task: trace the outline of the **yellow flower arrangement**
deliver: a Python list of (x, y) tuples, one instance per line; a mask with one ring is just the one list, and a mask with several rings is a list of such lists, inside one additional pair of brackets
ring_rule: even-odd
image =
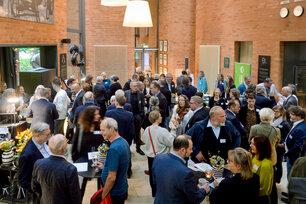
[(17, 139), (18, 139), (17, 147), (16, 152), (18, 156), (20, 155), (29, 139), (31, 139), (32, 135), (31, 129), (26, 129), (25, 131), (18, 133), (16, 137), (14, 138)]

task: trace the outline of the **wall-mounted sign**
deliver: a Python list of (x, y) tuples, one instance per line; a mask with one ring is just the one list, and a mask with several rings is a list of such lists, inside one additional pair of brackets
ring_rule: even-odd
[(67, 55), (65, 54), (60, 54), (60, 75), (62, 79), (67, 79)]
[(244, 81), (244, 77), (251, 74), (251, 66), (250, 64), (242, 63), (235, 63), (235, 83), (236, 87), (240, 87), (238, 86)]
[(230, 58), (226, 57), (224, 57), (224, 68), (229, 68)]
[(270, 72), (271, 60), (271, 56), (263, 56), (259, 55), (258, 62), (258, 83), (263, 83), (266, 78), (270, 77)]

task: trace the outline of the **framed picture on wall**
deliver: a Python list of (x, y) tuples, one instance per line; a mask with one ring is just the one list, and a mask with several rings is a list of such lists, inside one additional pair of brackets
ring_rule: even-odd
[(159, 51), (161, 51), (162, 53), (163, 49), (163, 40), (160, 40), (159, 43)]
[(224, 57), (224, 68), (229, 68), (229, 64), (230, 58), (226, 57)]
[(167, 66), (167, 54), (163, 54), (163, 65)]
[(159, 64), (162, 65), (163, 63), (163, 54), (160, 54), (159, 57)]
[(163, 51), (166, 52), (168, 51), (168, 45), (167, 40), (164, 40), (164, 47)]

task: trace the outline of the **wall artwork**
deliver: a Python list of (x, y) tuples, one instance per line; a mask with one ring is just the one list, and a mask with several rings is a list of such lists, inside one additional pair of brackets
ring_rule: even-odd
[(0, 0), (0, 15), (1, 17), (5, 17), (23, 20), (36, 22), (41, 23), (54, 24), (54, 0)]
[(229, 68), (229, 64), (230, 58), (226, 57), (224, 57), (224, 68)]

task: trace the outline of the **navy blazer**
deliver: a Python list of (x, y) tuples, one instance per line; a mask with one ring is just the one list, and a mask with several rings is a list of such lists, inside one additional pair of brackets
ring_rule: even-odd
[[(166, 98), (168, 107), (169, 106), (171, 106), (171, 92), (167, 89), (169, 88), (163, 87), (162, 88), (161, 86), (160, 91)], [(168, 114), (167, 116), (169, 116)]]
[[(132, 108), (131, 104), (125, 103), (123, 109), (127, 111), (132, 112)], [(112, 105), (108, 106), (107, 111), (111, 110), (116, 109), (116, 108), (115, 104), (110, 104)]]
[(273, 100), (269, 98), (266, 98), (264, 95), (258, 94), (256, 96), (256, 101), (255, 105), (259, 107), (260, 109), (265, 108), (271, 108), (271, 110), (274, 104)]
[(181, 159), (170, 153), (168, 154), (158, 154), (154, 159), (153, 165), (152, 167), (153, 185), (155, 185), (157, 190), (155, 199), (154, 204), (168, 204), (172, 203), (179, 204), (197, 204), (201, 202), (205, 198), (206, 194), (205, 190), (197, 188), (197, 182), (196, 178), (191, 170), (185, 165)]
[(191, 85), (187, 88), (183, 88), (182, 93), (183, 94), (187, 96), (190, 101), (191, 97), (195, 95), (197, 91), (197, 89), (193, 86)]
[(49, 158), (43, 159), (38, 160), (35, 164), (33, 170), (32, 185), (32, 189), (34, 193), (40, 194), (40, 203), (45, 203), (68, 204), (81, 204), (82, 202), (80, 188), (78, 178), (77, 170), (75, 166), (67, 161), (65, 158), (60, 157), (51, 155)]
[(23, 150), (19, 159), (19, 160), (18, 181), (21, 186), (29, 190), (31, 189), (31, 184), (32, 172), (34, 164), (38, 159), (40, 159), (44, 158), (33, 142), (32, 139), (30, 139)]
[(48, 101), (44, 98), (42, 98), (38, 100), (33, 102), (29, 108), (30, 112), (29, 111), (28, 117), (29, 117), (33, 116), (32, 125), (38, 122), (43, 122), (47, 123), (50, 127), (50, 130), (52, 134), (54, 131), (54, 120), (55, 120), (59, 117), (58, 113), (54, 104)]
[(186, 128), (185, 132), (186, 132), (197, 122), (205, 119), (209, 114), (209, 110), (207, 108), (203, 107), (199, 110), (191, 117), (186, 126)]
[(169, 84), (167, 81), (167, 88), (171, 93), (175, 93), (175, 84), (172, 80), (170, 84), (170, 90), (169, 88)]
[(122, 108), (115, 108), (117, 109), (110, 110), (106, 112), (106, 117), (110, 117), (116, 120), (118, 124), (118, 129), (119, 135), (125, 139), (128, 143), (130, 145), (131, 145), (135, 132), (133, 122), (133, 115), (132, 113), (127, 111)]
[[(226, 119), (232, 122), (232, 123), (235, 127), (240, 133), (241, 137), (242, 135), (246, 135), (247, 133), (247, 132), (242, 124), (234, 113), (227, 109), (228, 110), (225, 110), (226, 115)], [(239, 146), (236, 146), (237, 147), (241, 146), (240, 145), (239, 143)], [(235, 144), (234, 140), (233, 143)], [(235, 148), (235, 145), (234, 147)]]
[[(73, 123), (76, 124), (77, 124), (78, 121), (80, 116), (81, 116), (82, 113), (85, 109), (86, 108), (89, 106), (95, 106), (97, 105), (93, 102), (95, 101), (87, 100), (89, 101), (85, 101), (84, 105), (81, 105), (77, 107), (74, 114)], [(98, 108), (100, 109), (99, 106)]]
[(303, 144), (306, 140), (306, 125), (305, 121), (304, 121), (294, 126), (296, 127), (292, 128), (287, 137), (285, 143), (288, 149), (288, 150), (285, 155), (289, 158), (289, 162), (292, 166), (296, 159), (297, 159), (301, 156), (303, 149)]

